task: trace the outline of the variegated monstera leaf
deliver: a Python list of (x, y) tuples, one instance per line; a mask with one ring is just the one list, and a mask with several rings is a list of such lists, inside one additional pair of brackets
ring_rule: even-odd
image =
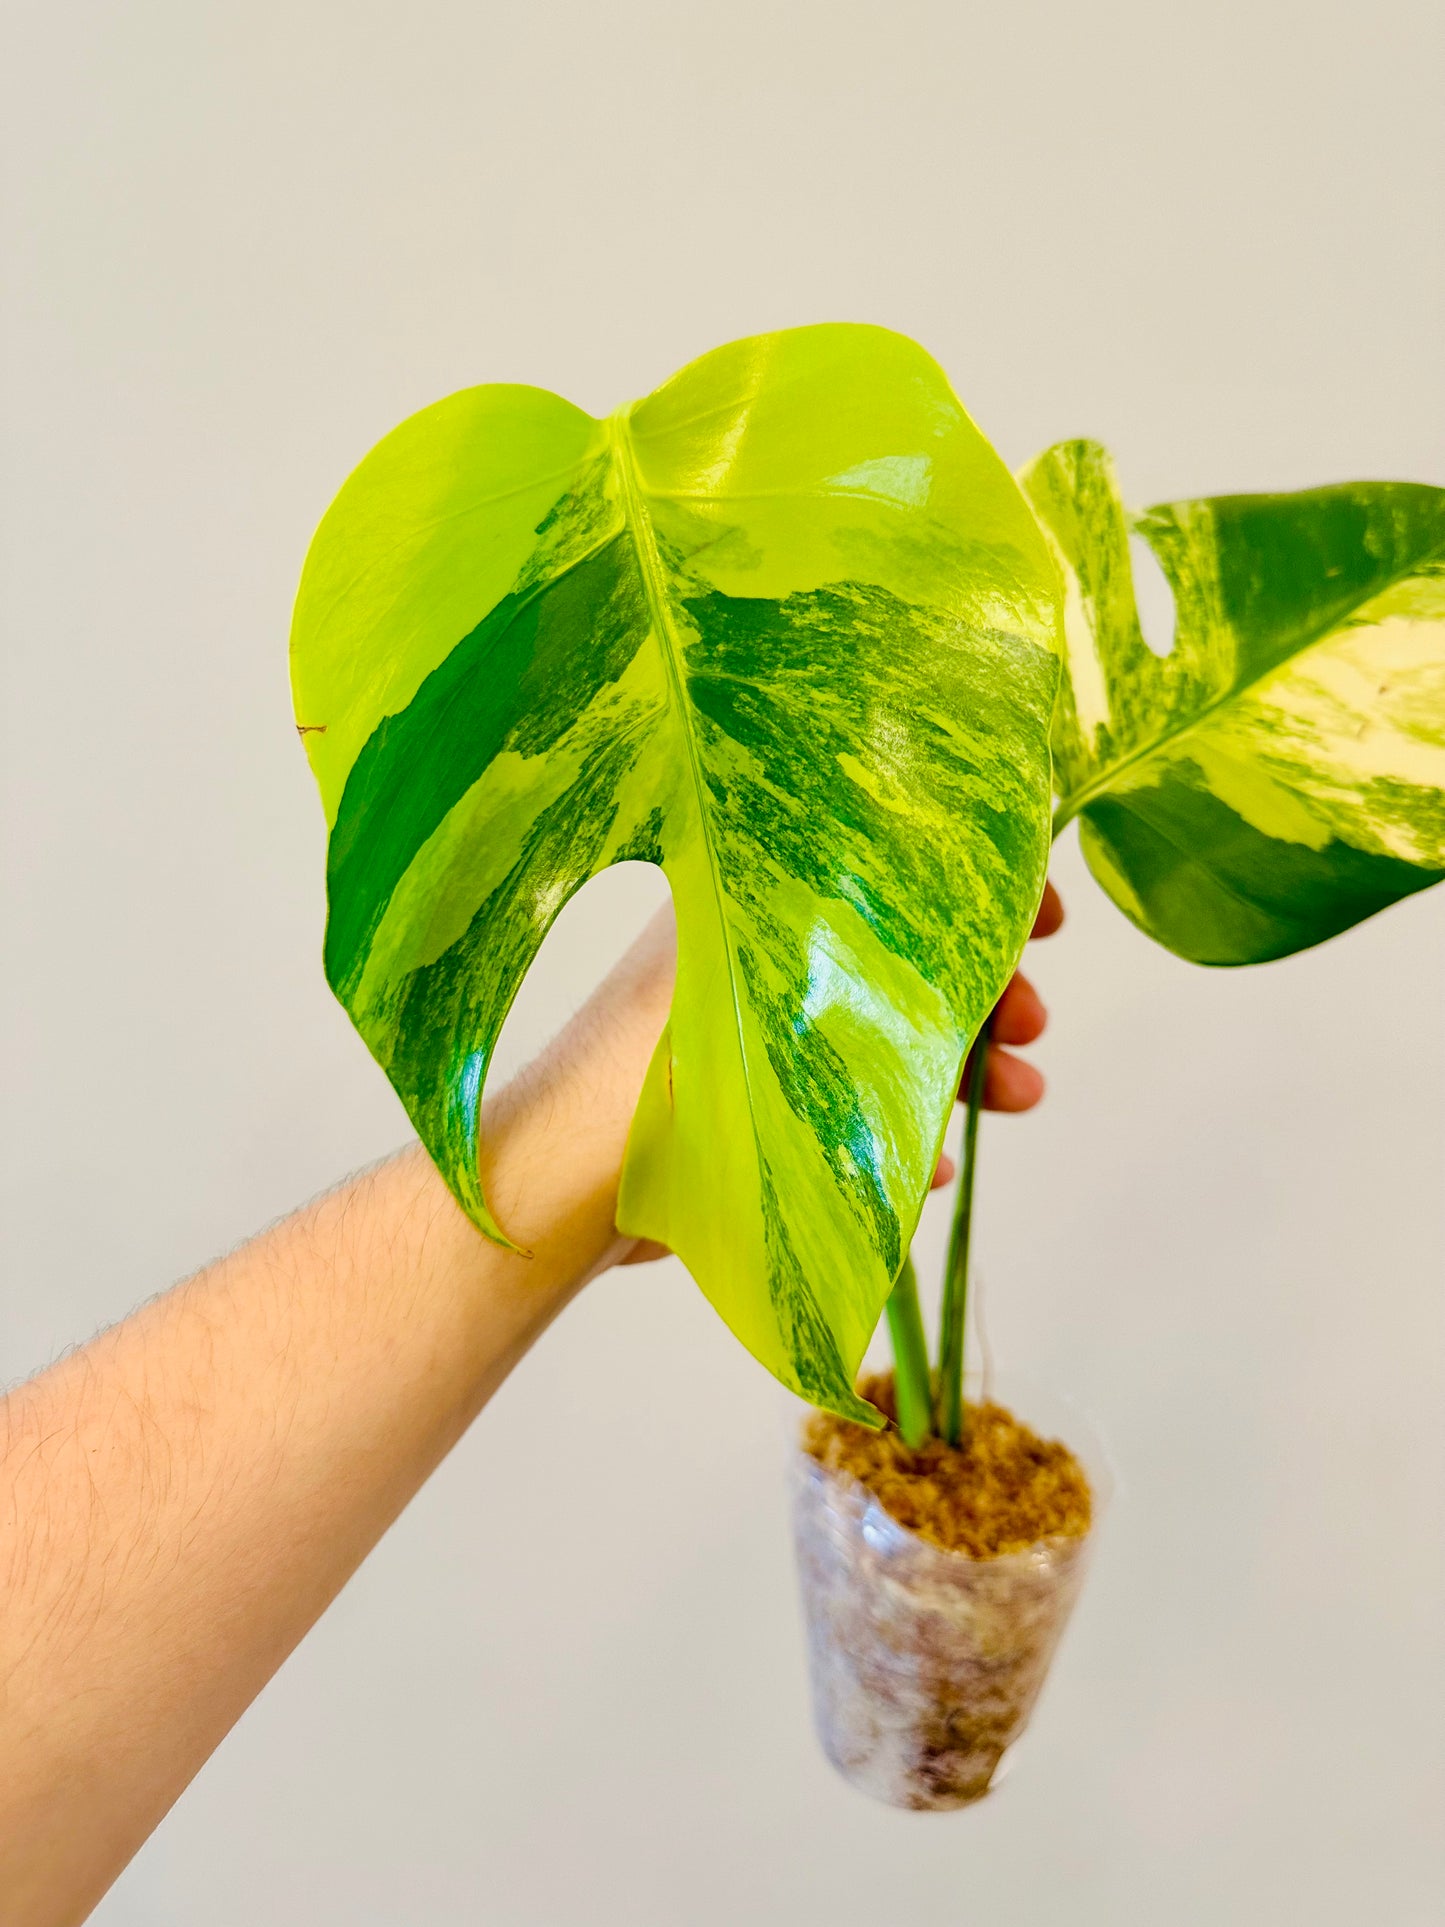
[(326, 971), (460, 1202), (481, 1229), (505, 1243), (478, 1182), (479, 1102), (503, 1017), (550, 924), (579, 885), (612, 863), (646, 858), (667, 872), (680, 931), (675, 1000), (634, 1120), (622, 1187), (621, 1228), (673, 1246), (734, 1332), (776, 1375), (817, 1403), (866, 1419), (852, 1379), (915, 1226), (970, 1040), (1016, 962), (1042, 889), (1048, 850), (1049, 722), (1057, 678), (1057, 576), (1028, 504), (922, 349), (879, 328), (827, 325), (741, 341), (696, 361), (647, 399), (601, 421), (539, 389), (495, 385), (462, 392), (407, 421), (365, 458), (325, 518), (308, 557), (292, 632), (296, 711), (330, 821)]
[[(1060, 825), (1079, 815), (1083, 850), (1098, 881), (1140, 928), (1186, 958), (1209, 964), (1244, 964), (1285, 956), (1327, 938), (1445, 874), (1445, 489), (1369, 481), (1290, 493), (1165, 503), (1131, 519), (1122, 506), (1109, 456), (1086, 440), (1050, 448), (1021, 477), (1064, 571), (1067, 670), (1053, 732)], [(1129, 552), (1130, 530), (1147, 540), (1175, 594), (1174, 648), (1156, 656), (1140, 632)]]

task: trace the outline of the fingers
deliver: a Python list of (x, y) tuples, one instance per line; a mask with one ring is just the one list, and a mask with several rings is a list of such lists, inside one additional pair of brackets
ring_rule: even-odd
[[(1014, 975), (994, 1011), (984, 1087), (984, 1108), (1006, 1112), (1022, 1112), (1038, 1103), (1045, 1089), (1043, 1075), (1033, 1066), (1001, 1046), (1031, 1044), (1042, 1034), (1047, 1024), (1047, 1010), (1026, 977)], [(959, 1101), (965, 1100), (972, 1061), (971, 1053), (959, 1092)], [(945, 1180), (934, 1178), (935, 1186)]]
[[(1021, 1113), (1034, 1107), (1045, 1093), (1045, 1080), (1036, 1067), (995, 1043), (991, 1042), (985, 1074), (983, 1102), (986, 1109), (998, 1112)], [(957, 1166), (951, 1156), (944, 1154), (940, 1158), (930, 1184), (930, 1190), (941, 1189), (953, 1180)], [(968, 1071), (966, 1066), (962, 1091), (967, 1089)]]
[(1051, 882), (1047, 881), (1042, 900), (1031, 933), (1031, 938), (1045, 938), (1055, 933), (1064, 923), (1064, 910), (1060, 896)]
[(1020, 973), (1016, 973), (1004, 990), (993, 1014), (992, 1036), (997, 1042), (1007, 1045), (1026, 1045), (1035, 1041), (1042, 1035), (1047, 1023), (1047, 1010), (1030, 982)]
[(629, 1265), (653, 1262), (671, 1255), (668, 1247), (660, 1242), (647, 1239), (638, 1239), (617, 1262), (622, 1265)]
[[(1022, 973), (1013, 975), (994, 1010), (983, 1094), (984, 1108), (997, 1112), (1020, 1113), (1034, 1108), (1045, 1094), (1045, 1080), (1037, 1068), (1002, 1046), (1031, 1044), (1043, 1034), (1047, 1024), (1047, 1011), (1035, 988)], [(1047, 938), (1062, 926), (1065, 914), (1062, 901), (1052, 882), (1047, 881), (1030, 938)], [(938, 1190), (950, 1182), (956, 1172), (953, 1158), (941, 1155), (929, 1189)], [(961, 1102), (966, 1096), (970, 1071), (966, 1064), (959, 1096)]]
[[(1021, 1113), (1032, 1109), (1043, 1097), (1046, 1087), (1045, 1079), (1037, 1067), (991, 1041), (984, 1081), (983, 1104), (985, 1109), (1005, 1113)], [(954, 1159), (945, 1153), (940, 1158), (930, 1184), (930, 1190), (940, 1189), (951, 1181), (957, 1171)], [(966, 1093), (972, 1059), (971, 1055), (965, 1071), (960, 1097), (961, 1102)]]
[[(984, 1107), (993, 1111), (1016, 1113), (1032, 1109), (1044, 1095), (1045, 1080), (1037, 1068), (1001, 1046), (1031, 1044), (1041, 1036), (1047, 1024), (1047, 1010), (1031, 983), (1020, 973), (1014, 974), (995, 1009), (984, 1083)], [(1047, 882), (1031, 933), (1032, 938), (1045, 938), (1055, 933), (1064, 923), (1062, 900), (1051, 882)]]
[(990, 1045), (984, 1082), (983, 1108), (999, 1112), (1016, 1113), (1029, 1110), (1039, 1102), (1045, 1091), (1045, 1081), (1041, 1072), (1033, 1065), (996, 1045)]

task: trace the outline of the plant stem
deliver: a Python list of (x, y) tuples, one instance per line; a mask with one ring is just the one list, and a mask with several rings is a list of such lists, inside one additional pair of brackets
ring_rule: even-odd
[(906, 1256), (885, 1308), (895, 1363), (895, 1390), (899, 1428), (906, 1444), (915, 1450), (928, 1437), (932, 1422), (932, 1391), (926, 1335), (921, 1312), (915, 1268), (910, 1254)]
[(982, 1106), (992, 1016), (981, 1027), (973, 1048), (968, 1084), (962, 1160), (945, 1271), (940, 1337), (937, 1426), (940, 1436), (949, 1444), (960, 1445), (963, 1440), (963, 1379), (969, 1255), (979, 1116)]

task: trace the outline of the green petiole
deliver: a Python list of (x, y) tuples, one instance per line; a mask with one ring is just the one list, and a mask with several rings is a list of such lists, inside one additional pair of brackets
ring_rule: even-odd
[(977, 1149), (978, 1120), (982, 1107), (992, 1017), (982, 1024), (973, 1049), (968, 1086), (962, 1162), (946, 1264), (940, 1332), (940, 1353), (937, 1392), (937, 1429), (947, 1443), (961, 1445), (963, 1436), (963, 1380), (969, 1256)]
[(906, 1257), (885, 1308), (895, 1363), (895, 1389), (899, 1428), (907, 1445), (916, 1449), (929, 1435), (932, 1424), (932, 1388), (926, 1334), (921, 1311), (915, 1267), (911, 1255)]

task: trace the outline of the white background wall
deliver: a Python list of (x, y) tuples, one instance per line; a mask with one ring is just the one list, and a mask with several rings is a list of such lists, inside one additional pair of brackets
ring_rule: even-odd
[[(4, 1140), (0, 1376), (17, 1377), (404, 1135), (404, 1118), (321, 980), (322, 822), (289, 720), (284, 653), (291, 595), (310, 530), (349, 465), (402, 414), (477, 379), (534, 380), (601, 412), (734, 334), (827, 317), (880, 320), (922, 338), (1011, 461), (1072, 432), (1109, 440), (1134, 499), (1375, 475), (1442, 480), (1442, 19), (1430, 0), (1219, 0), (1207, 7), (1064, 3), (376, 4), (374, 0), (13, 4), (6, 74)], [(924, 1820), (869, 1807), (827, 1773), (808, 1732), (781, 1484), (780, 1400), (674, 1264), (607, 1278), (546, 1339), (216, 1757), (95, 1917), (107, 1927), (688, 1927), (857, 1920), (1427, 1927), (1439, 1918), (1441, 1598), (1443, 892), (1405, 904), (1316, 954), (1244, 974), (1204, 973), (1156, 951), (1105, 904), (1068, 848), (1057, 866), (1073, 915), (1037, 970), (1054, 1010), (1044, 1111), (986, 1127), (981, 1236), (990, 1331), (1002, 1363), (1080, 1394), (1106, 1428), (1125, 1486), (1057, 1674), (1008, 1786), (975, 1813)], [(507, 1042), (513, 1060), (534, 1048), (636, 926), (651, 878), (597, 885), (544, 956)]]

